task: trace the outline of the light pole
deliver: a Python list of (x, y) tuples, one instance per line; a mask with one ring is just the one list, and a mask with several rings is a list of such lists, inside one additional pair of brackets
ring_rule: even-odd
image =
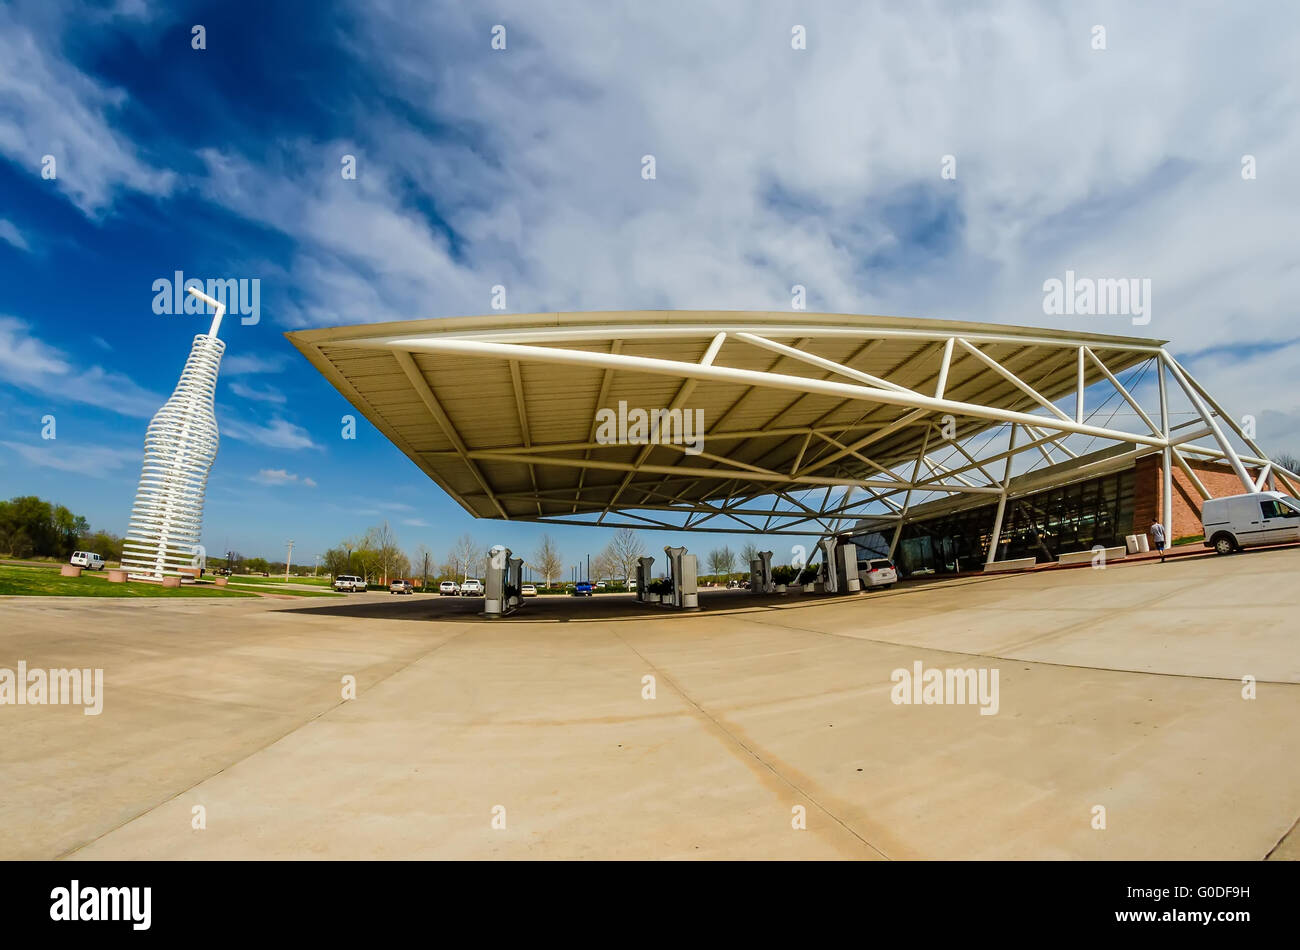
[(286, 560), (285, 577), (285, 581), (288, 582), (289, 578), (290, 566), (294, 541), (291, 539), (287, 541), (288, 549)]
[(315, 555), (316, 564), (313, 573), (313, 577), (317, 577), (321, 558), (320, 554)]

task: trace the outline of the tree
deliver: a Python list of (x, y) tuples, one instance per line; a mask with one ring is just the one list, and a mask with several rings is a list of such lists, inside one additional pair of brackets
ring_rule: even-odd
[(620, 528), (614, 535), (607, 549), (614, 563), (614, 573), (625, 579), (635, 579), (639, 559), (646, 554), (646, 550), (639, 537), (634, 530), (627, 528)]
[(591, 567), (594, 577), (588, 579), (594, 581), (615, 578), (618, 574), (618, 564), (613, 551), (612, 541), (593, 558)]
[(351, 573), (347, 548), (340, 546), (327, 550), (323, 558), (323, 562), (328, 574), (332, 577), (336, 577), (341, 574), (347, 574)]
[(419, 573), (422, 578), (422, 589), (427, 591), (429, 584), (429, 571), (432, 566), (436, 572), (436, 565), (431, 550), (422, 542), (417, 548), (412, 563), (413, 572)]
[(540, 545), (534, 557), (532, 566), (545, 578), (545, 587), (550, 587), (553, 578), (558, 578), (563, 568), (563, 562), (555, 543), (549, 535), (543, 535), (540, 540)]
[(709, 572), (716, 577), (721, 575), (728, 570), (729, 563), (733, 558), (729, 550), (719, 549), (714, 549), (709, 554), (707, 560)]
[(735, 571), (736, 563), (736, 554), (728, 545), (722, 549), (724, 569), (729, 581), (731, 578), (731, 574)]
[(79, 537), (89, 531), (89, 525), (85, 518), (74, 514), (61, 504), (53, 510), (53, 524), (57, 537), (57, 549), (54, 553), (64, 557), (69, 556), (76, 548), (76, 544)]
[(752, 542), (748, 542), (742, 547), (741, 554), (742, 566), (742, 571), (748, 569), (754, 560), (760, 557), (760, 553), (759, 546)]
[(1281, 453), (1271, 459), (1276, 465), (1286, 470), (1300, 474), (1300, 459), (1295, 456), (1288, 453)]
[(107, 561), (120, 561), (122, 554), (123, 539), (115, 534), (101, 530), (93, 532), (86, 531), (76, 540), (75, 550), (91, 551), (99, 554)]
[(387, 585), (391, 577), (400, 576), (409, 571), (409, 562), (399, 548), (396, 536), (386, 520), (379, 525), (372, 527), (367, 533), (362, 545), (370, 555), (368, 560), (381, 584)]
[(51, 504), (35, 496), (19, 496), (7, 502), (0, 502), (0, 536), (11, 554), (18, 556), (54, 556), (61, 552), (61, 536), (55, 521), (55, 511)]
[(453, 573), (460, 575), (460, 583), (464, 583), (469, 577), (476, 577), (482, 574), (482, 565), (485, 554), (483, 549), (470, 534), (466, 533), (457, 539), (448, 557), (448, 562), (451, 566)]

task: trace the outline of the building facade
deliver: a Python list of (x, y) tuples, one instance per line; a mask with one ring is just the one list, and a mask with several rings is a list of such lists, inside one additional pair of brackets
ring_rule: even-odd
[[(1062, 554), (1089, 550), (1095, 546), (1124, 546), (1127, 535), (1146, 533), (1152, 523), (1160, 520), (1163, 502), (1162, 456), (1159, 452), (1142, 456), (1095, 477), (1008, 497), (994, 561), (1033, 558), (1040, 563), (1052, 563)], [(956, 508), (940, 503), (933, 507), (948, 509), (929, 514), (922, 505), (902, 528), (894, 554), (895, 563), (905, 577), (981, 570), (987, 559), (997, 511), (997, 503)], [(1201, 494), (1189, 477), (1176, 465), (1172, 474), (1172, 541), (1198, 541), (1202, 533), (1200, 518)], [(1240, 493), (1242, 484), (1228, 464), (1200, 460), (1188, 463), (1192, 471), (1213, 497)], [(875, 530), (868, 523), (853, 539), (860, 549), (860, 559), (888, 556), (890, 532)], [(1010, 483), (1014, 493), (1017, 478)]]

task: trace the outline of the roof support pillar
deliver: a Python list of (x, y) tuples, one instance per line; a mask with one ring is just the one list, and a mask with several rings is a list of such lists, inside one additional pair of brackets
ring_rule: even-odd
[(1004, 472), (1004, 476), (992, 533), (986, 558), (986, 565), (995, 563), (1004, 517), (1011, 475), (1012, 463), (1016, 439), (1017, 427), (1013, 422), (1011, 429), (1009, 443), (1010, 451), (1006, 458)]

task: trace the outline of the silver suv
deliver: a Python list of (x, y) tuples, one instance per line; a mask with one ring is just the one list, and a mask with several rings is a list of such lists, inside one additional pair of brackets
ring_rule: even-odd
[(337, 575), (334, 581), (333, 587), (335, 591), (346, 592), (364, 592), (366, 589), (366, 583), (364, 579), (358, 576), (352, 575)]

